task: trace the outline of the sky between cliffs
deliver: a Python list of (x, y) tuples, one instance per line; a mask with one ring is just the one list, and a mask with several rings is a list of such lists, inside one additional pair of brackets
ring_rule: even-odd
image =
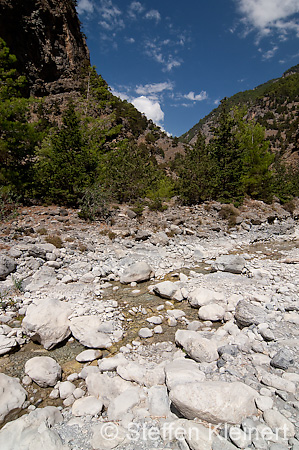
[(273, 78), (281, 76), (284, 71), (299, 62), (299, 0), (130, 0), (78, 0), (78, 12), (91, 54), (91, 62), (107, 82), (114, 94), (133, 103), (135, 107), (172, 135), (179, 136), (188, 130), (215, 107), (222, 98), (256, 86)]

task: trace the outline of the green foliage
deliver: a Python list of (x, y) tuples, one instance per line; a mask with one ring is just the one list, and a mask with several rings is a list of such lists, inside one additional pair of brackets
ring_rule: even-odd
[(98, 185), (95, 185), (86, 189), (83, 196), (82, 200), (80, 202), (80, 208), (79, 217), (85, 220), (93, 221), (98, 218), (106, 220), (109, 216), (110, 212), (109, 207), (109, 199), (110, 197), (108, 192), (104, 191), (102, 187)]
[(163, 175), (162, 171), (158, 169), (156, 160), (150, 156), (148, 149), (127, 140), (123, 140), (113, 149), (105, 154), (103, 157), (99, 172), (99, 182), (111, 190), (113, 197), (120, 202), (130, 202), (145, 196), (150, 187), (154, 186)]
[(270, 200), (272, 192), (272, 174), (269, 168), (273, 161), (274, 157), (268, 150), (269, 143), (265, 139), (265, 128), (251, 120), (245, 120), (246, 111), (237, 109), (228, 110), (226, 99), (221, 104), (222, 107), (218, 125), (214, 130), (214, 139), (206, 146), (204, 137), (199, 133), (196, 145), (187, 151), (186, 156), (176, 163), (178, 178), (177, 186), (179, 195), (185, 203), (190, 204), (212, 199), (228, 203), (232, 202), (240, 203), (245, 195), (264, 200)]
[(40, 138), (40, 134), (37, 129), (37, 124), (29, 123), (30, 111), (32, 101), (22, 97), (22, 90), (25, 85), (25, 78), (18, 75), (15, 68), (16, 58), (8, 52), (9, 50), (2, 39), (0, 39), (0, 185), (4, 186), (14, 194), (21, 196), (23, 199), (27, 197), (29, 185), (32, 178), (32, 169), (34, 154), (34, 148)]
[(70, 103), (63, 116), (63, 122), (61, 128), (49, 137), (44, 140), (41, 147), (37, 152), (38, 159), (35, 167), (39, 183), (37, 186), (37, 194), (47, 201), (62, 204), (73, 205), (77, 205), (79, 199), (83, 194), (84, 189), (92, 183), (96, 166), (96, 162), (93, 156), (88, 150), (82, 134), (80, 122), (75, 110), (73, 103)]

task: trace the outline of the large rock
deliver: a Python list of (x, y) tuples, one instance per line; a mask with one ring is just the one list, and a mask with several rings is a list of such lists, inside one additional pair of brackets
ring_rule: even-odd
[(212, 382), (192, 383), (177, 385), (170, 391), (170, 399), (174, 405), (185, 418), (190, 419), (198, 418), (214, 424), (225, 423), (237, 424), (247, 417), (257, 413), (257, 409), (255, 405), (255, 399), (259, 396), (258, 392), (246, 385), (240, 382), (227, 383), (225, 382)]
[(25, 317), (22, 322), (22, 326), (26, 334), (30, 336), (32, 340), (39, 342), (48, 350), (69, 337), (71, 333), (69, 326), (70, 322), (68, 318), (72, 311), (66, 303), (53, 299), (39, 301), (37, 304), (33, 303), (27, 309)]
[(159, 283), (154, 286), (153, 287), (153, 292), (159, 296), (166, 299), (172, 299), (175, 295), (179, 289), (177, 285), (174, 283), (170, 281), (164, 281), (160, 283)]
[(86, 383), (88, 390), (89, 395), (93, 396), (99, 399), (103, 402), (104, 406), (107, 407), (113, 399), (117, 397), (122, 393), (134, 386), (133, 383), (123, 380), (120, 376), (110, 377), (106, 374), (96, 373), (90, 373), (86, 379)]
[(211, 303), (220, 303), (224, 302), (225, 298), (224, 294), (206, 288), (200, 287), (198, 287), (189, 293), (188, 298), (187, 298), (191, 306), (196, 307), (201, 307), (207, 305)]
[[(17, 378), (13, 378), (6, 375), (0, 372), (0, 424), (4, 421), (5, 417), (12, 411), (16, 409), (21, 408), (26, 398), (27, 394)], [(1, 444), (0, 447), (2, 449)]]
[(61, 367), (53, 358), (45, 356), (41, 356), (37, 357), (34, 357), (28, 360), (25, 365), (25, 373), (35, 382), (42, 387), (54, 386), (61, 377)]
[(148, 390), (149, 410), (151, 416), (162, 417), (167, 417), (171, 414), (170, 407), (170, 401), (168, 395), (166, 386), (153, 386)]
[(102, 322), (98, 316), (89, 315), (91, 316), (84, 316), (75, 318), (71, 320), (70, 327), (72, 333), (75, 338), (83, 345), (90, 348), (109, 348), (112, 344), (111, 339), (108, 334), (101, 331), (102, 327)]
[(141, 365), (135, 362), (126, 361), (126, 363), (118, 365), (117, 369), (116, 369), (119, 376), (125, 380), (129, 381), (133, 381), (139, 384), (143, 384), (145, 380), (146, 373), (146, 369)]
[(123, 284), (128, 284), (132, 282), (139, 282), (148, 281), (154, 274), (154, 273), (152, 269), (145, 261), (140, 261), (142, 262), (137, 262), (133, 264), (126, 268), (120, 276), (120, 282)]
[(235, 311), (235, 318), (238, 323), (242, 326), (249, 326), (253, 324), (258, 325), (258, 324), (266, 322), (267, 314), (264, 309), (256, 305), (254, 305), (249, 301), (244, 300), (240, 300), (237, 305)]
[(267, 409), (269, 410), (264, 411), (263, 416), (266, 423), (272, 430), (275, 433), (285, 438), (290, 438), (294, 437), (295, 433), (295, 428), (293, 423), (289, 421), (286, 417), (279, 412), (279, 411), (271, 409)]
[(13, 259), (6, 255), (2, 255), (4, 254), (0, 255), (0, 280), (4, 280), (8, 275), (16, 269), (16, 263)]
[(57, 432), (50, 428), (57, 423), (62, 422), (63, 418), (60, 412), (56, 407), (50, 406), (41, 409), (37, 409), (29, 414), (23, 416), (18, 419), (8, 423), (4, 426), (0, 432), (0, 449), (2, 450), (70, 450), (70, 448), (67, 444), (63, 444), (61, 439)]
[(217, 350), (217, 345), (214, 341), (205, 338), (199, 333), (195, 331), (183, 330), (178, 330), (175, 335), (175, 340), (177, 344), (183, 347), (183, 348), (191, 358), (198, 362), (209, 362), (216, 361), (219, 357)]
[(124, 415), (130, 411), (134, 406), (138, 405), (141, 399), (141, 395), (142, 391), (140, 387), (133, 387), (123, 392), (118, 396), (111, 401), (108, 407), (107, 412), (107, 416), (108, 420), (116, 421), (118, 420), (122, 420)]
[(217, 260), (213, 263), (212, 268), (216, 271), (221, 271), (228, 272), (236, 274), (238, 274), (242, 273), (243, 269), (245, 268), (246, 262), (244, 258), (238, 255), (223, 255), (215, 259)]
[(200, 307), (198, 314), (199, 319), (206, 321), (208, 320), (213, 321), (219, 321), (223, 319), (225, 315), (226, 311), (226, 309), (222, 306), (218, 304), (211, 304)]
[(15, 338), (13, 337), (9, 337), (0, 334), (0, 356), (10, 352), (13, 348), (17, 346), (18, 344)]
[(199, 365), (194, 361), (190, 359), (185, 359), (176, 359), (171, 362), (165, 366), (166, 382), (167, 386), (169, 390), (173, 389), (176, 385), (180, 384), (184, 384), (197, 382), (201, 382), (205, 381), (205, 374), (199, 370)]
[(86, 397), (80, 398), (73, 403), (72, 408), (72, 414), (75, 416), (84, 416), (89, 415), (93, 416), (98, 415), (101, 413), (103, 407), (103, 403), (98, 399), (92, 396), (90, 396)]

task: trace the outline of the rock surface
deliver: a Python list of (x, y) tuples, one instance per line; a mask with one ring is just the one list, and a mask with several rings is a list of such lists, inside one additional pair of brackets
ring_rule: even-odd
[(69, 326), (70, 322), (68, 318), (72, 312), (70, 308), (66, 303), (50, 298), (45, 300), (41, 301), (36, 304), (31, 304), (27, 309), (25, 317), (22, 322), (22, 326), (26, 334), (30, 336), (32, 340), (36, 341), (43, 345), (45, 349), (50, 350), (56, 345), (69, 337), (71, 333)]
[(10, 377), (0, 372), (0, 424), (4, 421), (5, 417), (12, 411), (16, 409), (21, 408), (26, 398), (27, 394), (25, 390), (21, 385), (18, 379)]
[(61, 367), (53, 358), (45, 356), (38, 357), (34, 357), (28, 360), (25, 365), (25, 373), (35, 382), (42, 387), (54, 386), (61, 377)]

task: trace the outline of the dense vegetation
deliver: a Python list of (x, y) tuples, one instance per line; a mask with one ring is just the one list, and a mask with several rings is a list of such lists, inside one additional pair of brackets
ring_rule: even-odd
[[(106, 82), (91, 67), (82, 78), (82, 91), (80, 97), (76, 96), (63, 105), (26, 97), (26, 79), (16, 72), (16, 58), (10, 54), (4, 40), (0, 41), (0, 199), (0, 215), (3, 207), (11, 201), (52, 203), (81, 207), (81, 217), (92, 219), (99, 215), (106, 217), (110, 200), (133, 203), (139, 211), (146, 202), (150, 208), (163, 209), (162, 201), (176, 194), (184, 203), (191, 204), (213, 199), (228, 202), (240, 203), (245, 195), (269, 201), (274, 193), (285, 200), (299, 193), (298, 172), (294, 169), (286, 169), (269, 149), (269, 142), (265, 138), (265, 128), (262, 124), (250, 118), (244, 109), (235, 107), (231, 110), (231, 103), (226, 100), (222, 102), (217, 125), (213, 131), (213, 139), (207, 144), (205, 137), (199, 132), (196, 145), (187, 147), (185, 156), (177, 155), (170, 168), (157, 165), (157, 155), (164, 156), (156, 142), (163, 132), (149, 121), (130, 104), (112, 95)], [(290, 75), (280, 82), (288, 96), (295, 95), (296, 80)], [(276, 102), (278, 97), (275, 83), (268, 88)]]

